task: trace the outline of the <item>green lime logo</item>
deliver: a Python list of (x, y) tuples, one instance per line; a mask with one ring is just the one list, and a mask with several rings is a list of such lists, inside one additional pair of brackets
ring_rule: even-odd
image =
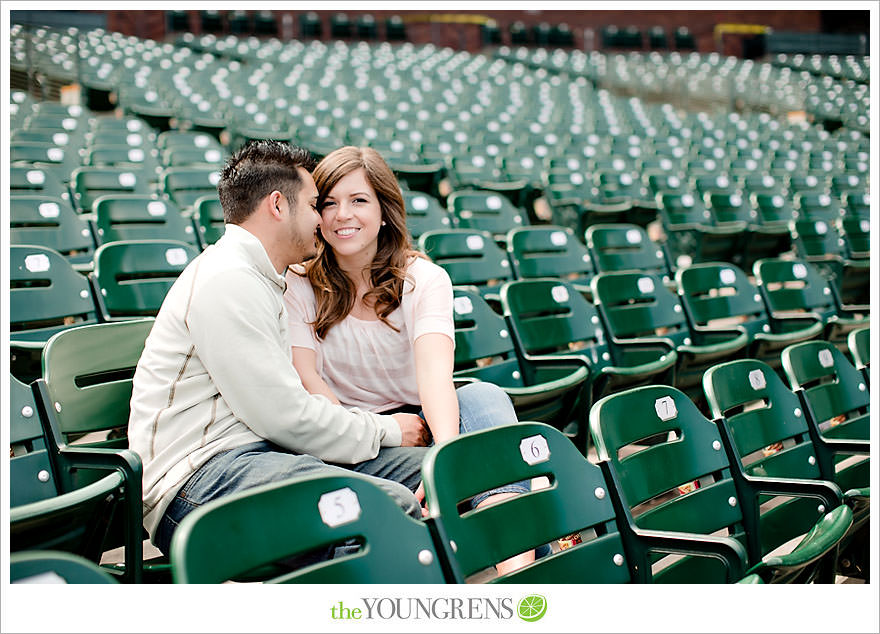
[(520, 600), (518, 607), (518, 615), (521, 620), (528, 622), (534, 622), (540, 620), (545, 614), (547, 610), (547, 602), (544, 596), (538, 595), (529, 595)]

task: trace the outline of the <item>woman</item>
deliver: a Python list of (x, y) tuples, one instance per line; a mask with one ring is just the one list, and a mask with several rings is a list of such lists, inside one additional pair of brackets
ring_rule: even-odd
[[(293, 362), (307, 390), (343, 405), (378, 412), (408, 411), (422, 414), (437, 444), (464, 432), (518, 422), (509, 397), (498, 387), (489, 383), (472, 383), (456, 390), (453, 383), (454, 347), (453, 301), (452, 284), (446, 272), (411, 248), (403, 199), (392, 171), (375, 150), (348, 146), (331, 152), (319, 163), (313, 174), (319, 193), (318, 206), (322, 217), (318, 255), (303, 271), (288, 271), (286, 299), (289, 313)], [(529, 490), (524, 483), (515, 483), (478, 496), (472, 503), (477, 506)], [(533, 552), (498, 564), (498, 572), (508, 572), (534, 558)]]

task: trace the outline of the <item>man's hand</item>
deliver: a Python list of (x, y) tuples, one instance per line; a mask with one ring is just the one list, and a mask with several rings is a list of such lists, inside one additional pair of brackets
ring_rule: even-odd
[(422, 517), (428, 517), (430, 513), (425, 502), (425, 498), (424, 485), (422, 481), (418, 487), (414, 494), (421, 506)]
[(430, 438), (430, 432), (424, 420), (416, 414), (398, 413), (392, 416), (397, 422), (400, 427), (402, 435), (401, 446), (426, 446)]

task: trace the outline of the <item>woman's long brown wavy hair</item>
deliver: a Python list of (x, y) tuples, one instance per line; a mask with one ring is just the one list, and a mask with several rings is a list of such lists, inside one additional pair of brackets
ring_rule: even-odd
[[(410, 260), (421, 255), (413, 250), (405, 218), (405, 206), (399, 185), (391, 169), (378, 152), (368, 147), (345, 146), (332, 152), (319, 162), (313, 174), (319, 192), (318, 207), (322, 207), (326, 198), (339, 181), (350, 173), (363, 168), (370, 184), (376, 192), (384, 223), (379, 232), (377, 250), (370, 272), (370, 287), (363, 299), (372, 303), (379, 319), (393, 329), (397, 330), (386, 318), (399, 307), (407, 274), (406, 269)], [(316, 301), (316, 320), (311, 324), (318, 338), (323, 340), (331, 327), (344, 319), (353, 309), (356, 298), (355, 285), (340, 268), (333, 252), (320, 233), (318, 255), (306, 267), (306, 273), (314, 290)]]

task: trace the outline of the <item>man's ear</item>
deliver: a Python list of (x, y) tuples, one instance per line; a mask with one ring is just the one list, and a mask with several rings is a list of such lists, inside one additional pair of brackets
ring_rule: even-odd
[(268, 200), (270, 211), (274, 216), (280, 216), (280, 206), (282, 198), (282, 194), (277, 190), (273, 190), (268, 196)]

